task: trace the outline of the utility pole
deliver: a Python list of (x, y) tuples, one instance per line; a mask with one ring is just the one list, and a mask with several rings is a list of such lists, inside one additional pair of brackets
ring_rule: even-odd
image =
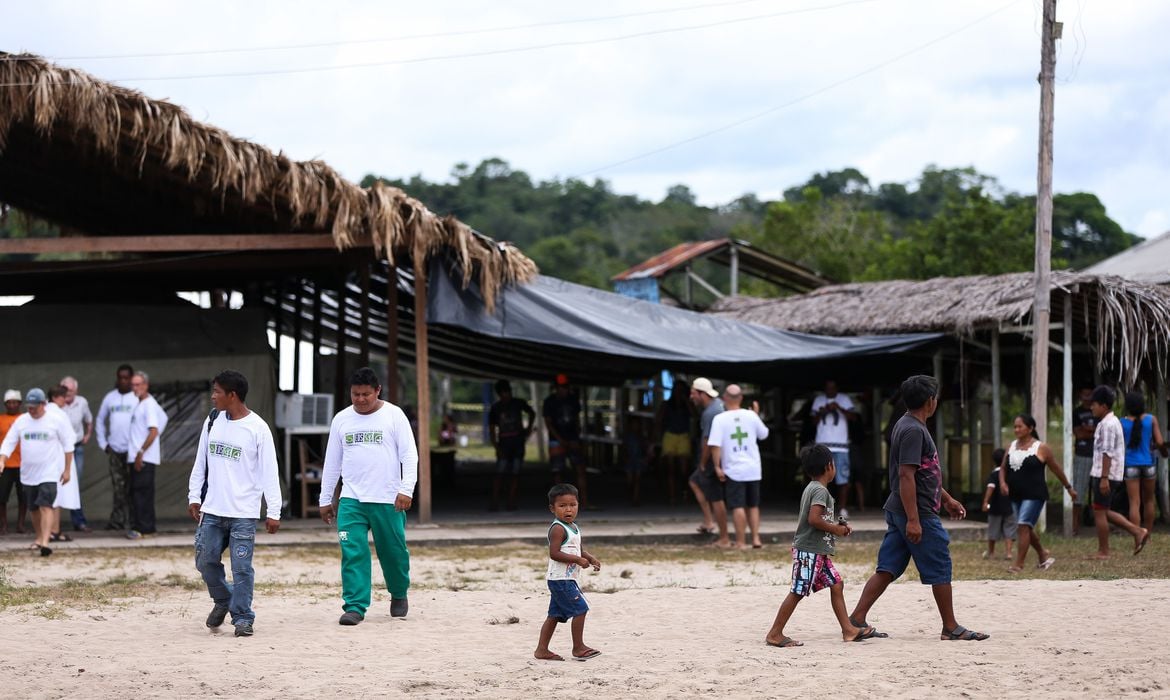
[(1039, 151), (1038, 160), (1035, 235), (1035, 292), (1033, 314), (1033, 345), (1030, 407), (1042, 440), (1046, 438), (1049, 353), (1051, 247), (1052, 227), (1052, 188), (1054, 81), (1056, 56), (1055, 43), (1061, 31), (1056, 19), (1056, 0), (1044, 0), (1043, 10), (1040, 85)]

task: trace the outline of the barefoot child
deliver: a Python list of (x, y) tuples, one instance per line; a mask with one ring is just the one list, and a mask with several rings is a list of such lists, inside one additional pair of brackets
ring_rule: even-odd
[(983, 555), (984, 560), (994, 558), (996, 540), (1004, 541), (1004, 560), (1012, 560), (1012, 545), (1017, 533), (1016, 519), (1012, 507), (1010, 497), (999, 492), (999, 481), (1001, 469), (1006, 453), (1003, 448), (996, 448), (992, 455), (992, 463), (997, 466), (989, 475), (981, 509), (988, 516), (987, 537), (988, 548)]
[(592, 567), (595, 572), (600, 570), (601, 562), (583, 549), (580, 530), (575, 521), (579, 507), (578, 492), (574, 485), (556, 484), (548, 493), (550, 510), (555, 518), (548, 531), (549, 553), (547, 581), (551, 596), (548, 615), (541, 629), (538, 646), (534, 654), (536, 659), (562, 661), (563, 657), (550, 651), (549, 644), (558, 624), (572, 619), (571, 630), (573, 645), (572, 655), (574, 659), (582, 661), (598, 656), (601, 652), (584, 645), (583, 637), (585, 617), (589, 609), (586, 601), (579, 588), (578, 579), (582, 568)]
[(768, 646), (785, 647), (802, 646), (802, 643), (784, 635), (784, 627), (802, 599), (826, 587), (830, 588), (832, 608), (840, 625), (844, 641), (860, 641), (875, 636), (873, 627), (857, 628), (850, 622), (843, 597), (843, 580), (830, 559), (835, 552), (836, 537), (846, 537), (853, 531), (848, 525), (838, 523), (834, 514), (835, 502), (828, 489), (837, 474), (832, 451), (824, 445), (816, 444), (805, 448), (801, 454), (802, 466), (809, 480), (801, 499), (800, 513), (793, 545), (792, 589), (782, 603), (772, 626), (765, 639)]

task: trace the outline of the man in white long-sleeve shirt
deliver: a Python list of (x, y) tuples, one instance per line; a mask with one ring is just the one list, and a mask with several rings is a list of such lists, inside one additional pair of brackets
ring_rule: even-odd
[[(418, 455), (409, 421), (401, 408), (379, 398), (381, 387), (376, 374), (370, 368), (361, 368), (350, 379), (351, 406), (339, 412), (332, 421), (325, 457), (320, 500), (320, 516), (329, 525), (336, 519), (341, 553), (343, 606), (344, 612), (338, 623), (355, 626), (363, 620), (371, 601), (371, 559), (368, 537), (372, 531), (378, 557), (391, 598), (391, 616), (403, 618), (408, 612), (409, 556), (405, 538), (406, 511), (410, 508), (417, 477)], [(332, 498), (339, 477), (342, 481), (341, 497), (335, 514)]]
[[(195, 561), (215, 604), (206, 621), (207, 628), (219, 628), (230, 611), (236, 636), (252, 636), (255, 615), (251, 607), (254, 585), (253, 553), (257, 521), (261, 516), (261, 496), (267, 504), (266, 527), (268, 534), (276, 534), (280, 524), (281, 494), (275, 445), (271, 430), (265, 421), (246, 407), (245, 402), (248, 391), (248, 380), (239, 372), (227, 369), (213, 379), (212, 400), (215, 409), (204, 423), (194, 465), (189, 480), (189, 513), (199, 523), (195, 540)], [(233, 582), (227, 582), (221, 556), (229, 549)]]
[(100, 406), (95, 427), (99, 447), (107, 454), (109, 465), (109, 474), (111, 485), (112, 507), (106, 530), (125, 530), (130, 526), (129, 497), (130, 474), (127, 453), (129, 446), (129, 431), (132, 412), (140, 400), (130, 389), (134, 371), (130, 365), (124, 364), (116, 369), (116, 387), (106, 394)]

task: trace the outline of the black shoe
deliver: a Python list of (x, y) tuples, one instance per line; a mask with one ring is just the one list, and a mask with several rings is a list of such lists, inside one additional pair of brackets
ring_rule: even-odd
[(252, 636), (254, 632), (252, 623), (248, 622), (244, 622), (235, 625), (235, 636), (238, 637)]
[(229, 607), (216, 604), (206, 619), (206, 627), (213, 629), (220, 627), (223, 623), (229, 611)]
[(398, 599), (392, 599), (391, 604), (391, 617), (406, 617), (409, 607), (407, 598), (404, 598)]
[(346, 611), (339, 619), (339, 625), (346, 626), (354, 626), (363, 621), (364, 617), (362, 614), (355, 611)]

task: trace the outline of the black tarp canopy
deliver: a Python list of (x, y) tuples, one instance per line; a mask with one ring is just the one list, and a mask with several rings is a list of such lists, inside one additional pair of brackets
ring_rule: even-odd
[[(891, 365), (920, 366), (930, 361), (921, 352), (897, 361), (897, 357), (941, 339), (938, 333), (850, 337), (830, 337), (783, 331), (634, 299), (542, 275), (529, 284), (507, 287), (497, 299), (495, 312), (488, 315), (474, 282), (464, 288), (462, 275), (445, 260), (432, 260), (428, 278), (428, 325), (438, 344), (434, 361), (453, 352), (466, 357), (461, 363), (451, 356), (443, 359), (467, 367), (495, 365), (499, 375), (546, 380), (559, 371), (592, 385), (618, 385), (629, 378), (651, 376), (663, 369), (735, 380), (820, 385), (827, 373), (840, 379), (878, 370), (880, 364), (894, 372), (902, 368)], [(814, 367), (818, 376), (808, 376)]]

